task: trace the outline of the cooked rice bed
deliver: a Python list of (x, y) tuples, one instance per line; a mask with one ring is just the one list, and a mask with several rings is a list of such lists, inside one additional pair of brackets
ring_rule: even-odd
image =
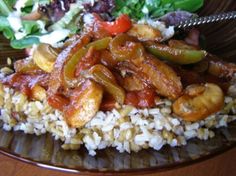
[(222, 111), (210, 116), (204, 120), (198, 122), (192, 123), (184, 121), (172, 114), (171, 108), (172, 102), (168, 100), (164, 99), (161, 104), (156, 107), (158, 108), (146, 109), (139, 109), (129, 106), (125, 106), (120, 109), (115, 109), (105, 112), (99, 111), (92, 120), (81, 129), (70, 128), (64, 120), (61, 112), (52, 108), (48, 105), (46, 100), (42, 101), (29, 101), (25, 95), (1, 84), (0, 89), (0, 103), (1, 113), (0, 118), (4, 123), (3, 127), (5, 130), (9, 130), (13, 129), (15, 131), (20, 130), (26, 133), (39, 135), (48, 132), (52, 134), (56, 140), (59, 139), (65, 143), (62, 146), (63, 149), (70, 149), (72, 150), (79, 149), (82, 144), (88, 149), (90, 155), (95, 155), (97, 149), (103, 149), (107, 147), (114, 147), (120, 152), (129, 152), (133, 151), (137, 152), (142, 149), (152, 148), (156, 150), (161, 149), (163, 145), (178, 146), (185, 145), (188, 140), (195, 137), (204, 140), (214, 137), (213, 128), (219, 128), (236, 119), (236, 116), (226, 114), (236, 114), (236, 99), (229, 97), (225, 97), (225, 106)]

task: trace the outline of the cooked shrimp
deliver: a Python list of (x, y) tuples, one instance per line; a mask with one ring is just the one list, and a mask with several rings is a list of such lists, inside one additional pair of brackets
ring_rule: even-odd
[(157, 93), (163, 96), (167, 97), (171, 99), (177, 99), (182, 93), (182, 85), (180, 79), (171, 67), (170, 67), (163, 62), (151, 55), (147, 55), (147, 56), (142, 62), (140, 65), (140, 68), (143, 73), (145, 73), (150, 81), (156, 89)]
[(201, 120), (218, 111), (221, 109), (224, 103), (224, 95), (220, 87), (214, 84), (210, 83), (207, 83), (203, 85), (198, 84), (194, 84), (187, 87), (184, 93), (184, 95), (179, 98), (175, 101), (173, 105), (173, 109), (174, 113), (182, 118), (187, 121), (196, 121)]
[(216, 56), (214, 55), (208, 54), (206, 58), (200, 62), (195, 65), (193, 69), (197, 72), (202, 73), (208, 72), (207, 73), (215, 76), (221, 78), (228, 79), (232, 79), (233, 76), (236, 72), (236, 64), (234, 63), (227, 62), (220, 59)]
[(72, 91), (70, 103), (64, 110), (64, 115), (65, 119), (70, 126), (73, 127), (77, 128), (81, 127), (91, 120), (95, 114), (96, 114), (99, 109), (102, 99), (103, 94), (103, 90), (101, 86), (93, 81), (87, 80), (81, 86), (77, 88)]
[(210, 60), (209, 62), (209, 66), (208, 71), (209, 73), (215, 76), (227, 78), (232, 78), (233, 76), (236, 72), (236, 64), (232, 63), (228, 63), (220, 60)]

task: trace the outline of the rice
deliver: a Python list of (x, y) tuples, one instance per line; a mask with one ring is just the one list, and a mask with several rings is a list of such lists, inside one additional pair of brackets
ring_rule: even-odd
[(193, 138), (197, 138), (204, 140), (214, 137), (214, 133), (211, 129), (221, 127), (236, 119), (236, 116), (227, 115), (236, 109), (236, 99), (229, 97), (225, 97), (225, 105), (222, 111), (210, 116), (204, 120), (192, 123), (184, 121), (172, 114), (171, 109), (172, 102), (165, 99), (156, 108), (146, 109), (138, 109), (131, 106), (124, 106), (120, 109), (115, 109), (106, 112), (100, 111), (95, 115), (93, 119), (80, 129), (70, 128), (64, 120), (61, 112), (50, 107), (45, 99), (41, 101), (31, 101), (23, 94), (1, 84), (0, 87), (0, 120), (4, 121), (3, 129), (6, 130), (22, 131), (25, 133), (40, 135), (46, 133), (51, 133), (57, 141), (59, 139), (64, 142), (62, 148), (66, 150), (78, 150), (82, 144), (86, 147), (90, 155), (96, 155), (96, 150), (112, 147), (116, 148), (120, 152), (126, 152), (130, 153), (132, 151), (137, 152), (143, 149), (152, 148), (159, 151), (164, 145), (169, 145), (172, 147), (186, 145), (186, 141)]

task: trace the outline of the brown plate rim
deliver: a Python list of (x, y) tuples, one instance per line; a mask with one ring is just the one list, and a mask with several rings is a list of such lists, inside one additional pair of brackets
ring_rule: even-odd
[(180, 168), (205, 161), (206, 161), (215, 157), (223, 154), (228, 151), (234, 149), (232, 148), (236, 148), (236, 141), (230, 141), (232, 142), (226, 144), (225, 146), (218, 148), (211, 152), (207, 154), (202, 155), (197, 158), (189, 160), (186, 160), (179, 162), (172, 163), (168, 165), (158, 166), (146, 168), (125, 169), (115, 170), (109, 170), (103, 169), (105, 170), (93, 169), (85, 169), (87, 168), (76, 166), (78, 167), (72, 168), (58, 165), (54, 165), (48, 162), (40, 161), (36, 161), (30, 158), (23, 157), (16, 153), (10, 151), (3, 147), (0, 147), (0, 153), (6, 156), (25, 163), (42, 168), (58, 171), (68, 172), (69, 173), (90, 174), (97, 174), (95, 175), (102, 174), (110, 174), (114, 175), (119, 174), (119, 175), (128, 173), (133, 175), (138, 173), (143, 174), (154, 173), (154, 172), (158, 173), (171, 170)]

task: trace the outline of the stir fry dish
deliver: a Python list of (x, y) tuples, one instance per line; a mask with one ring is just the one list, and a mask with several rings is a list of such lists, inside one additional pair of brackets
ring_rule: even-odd
[(107, 147), (114, 147), (121, 152), (137, 151), (151, 147), (158, 150), (164, 145), (176, 146), (185, 145), (187, 140), (195, 137), (205, 140), (214, 136), (212, 129), (227, 125), (227, 123), (236, 119), (236, 64), (227, 62), (209, 53), (200, 47), (199, 40), (199, 32), (195, 29), (189, 30), (187, 35), (181, 39), (172, 35), (173, 28), (167, 28), (163, 23), (150, 21), (136, 22), (126, 14), (122, 14), (112, 21), (107, 21), (97, 13), (90, 13), (83, 16), (84, 23), (83, 27), (79, 33), (71, 34), (61, 44), (57, 46), (41, 42), (31, 48), (30, 54), (26, 58), (14, 61), (12, 68), (7, 67), (1, 68), (0, 81), (0, 107), (1, 111), (0, 118), (4, 123), (3, 128), (7, 130), (21, 130), (27, 133), (34, 133), (38, 135), (49, 132), (57, 139), (63, 140), (63, 149), (79, 149), (83, 143), (91, 155), (95, 155), (97, 149), (103, 149)]

